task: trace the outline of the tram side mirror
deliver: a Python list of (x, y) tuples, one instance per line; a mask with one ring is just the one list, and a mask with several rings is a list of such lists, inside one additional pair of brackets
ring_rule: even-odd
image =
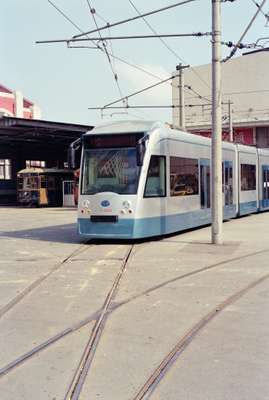
[(75, 169), (75, 150), (74, 148), (70, 146), (68, 149), (67, 160), (68, 158), (68, 165), (69, 169)]
[(137, 163), (137, 166), (142, 166), (143, 164), (144, 157), (146, 148), (145, 147), (145, 141), (139, 142), (141, 141), (139, 141), (136, 146)]
[(77, 139), (69, 145), (68, 151), (67, 154), (68, 167), (71, 169), (75, 169), (76, 167), (76, 152), (79, 148), (81, 145), (81, 138), (80, 138), (78, 139)]

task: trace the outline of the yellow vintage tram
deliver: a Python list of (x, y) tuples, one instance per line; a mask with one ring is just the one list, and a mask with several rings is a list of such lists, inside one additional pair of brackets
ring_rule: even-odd
[(62, 206), (63, 202), (63, 181), (67, 180), (69, 181), (73, 180), (73, 176), (74, 172), (71, 170), (51, 168), (33, 168), (25, 168), (17, 173), (17, 200), (19, 205), (28, 206), (28, 207), (35, 206), (37, 207), (42, 206)]

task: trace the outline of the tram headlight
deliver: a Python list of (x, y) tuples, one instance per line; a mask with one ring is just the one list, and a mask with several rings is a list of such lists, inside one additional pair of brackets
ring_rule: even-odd
[(126, 213), (132, 214), (133, 212), (133, 210), (131, 208), (131, 201), (127, 200), (123, 201), (122, 205), (121, 214), (128, 214)]
[(123, 209), (128, 210), (129, 210), (129, 209), (131, 206), (131, 202), (127, 200), (123, 201), (122, 205)]

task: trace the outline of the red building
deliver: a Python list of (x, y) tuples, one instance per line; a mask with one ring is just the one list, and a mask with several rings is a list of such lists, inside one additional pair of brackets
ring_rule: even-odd
[[(257, 144), (256, 139), (256, 127), (251, 127), (244, 126), (240, 127), (234, 127), (233, 130), (233, 142), (242, 144), (255, 146)], [(206, 137), (211, 137), (211, 131), (208, 127), (202, 128), (198, 128), (188, 127), (188, 131), (192, 133), (200, 135)], [(230, 141), (230, 135), (228, 130), (223, 129), (222, 134), (222, 140), (225, 141)]]
[(32, 102), (27, 99), (23, 97), (22, 93), (19, 91), (14, 91), (0, 84), (0, 113), (5, 116), (22, 118), (33, 119), (41, 119), (41, 113), (39, 107)]
[[(248, 145), (256, 146), (260, 148), (269, 148), (269, 119), (265, 119), (255, 120), (257, 121), (237, 122), (233, 122), (233, 142)], [(207, 137), (211, 137), (211, 125), (207, 124), (208, 125), (195, 125), (186, 127), (189, 132), (196, 134)], [(228, 127), (224, 125), (222, 131), (222, 138), (225, 142), (230, 140), (229, 129)]]

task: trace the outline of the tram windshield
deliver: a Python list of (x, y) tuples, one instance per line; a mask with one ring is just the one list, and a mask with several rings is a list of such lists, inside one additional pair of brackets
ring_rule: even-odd
[(94, 194), (102, 192), (114, 192), (120, 194), (135, 194), (137, 190), (139, 174), (139, 168), (137, 165), (136, 148), (114, 148), (112, 149), (106, 148), (100, 149), (85, 149), (84, 156), (84, 162), (82, 186), (82, 194)]

